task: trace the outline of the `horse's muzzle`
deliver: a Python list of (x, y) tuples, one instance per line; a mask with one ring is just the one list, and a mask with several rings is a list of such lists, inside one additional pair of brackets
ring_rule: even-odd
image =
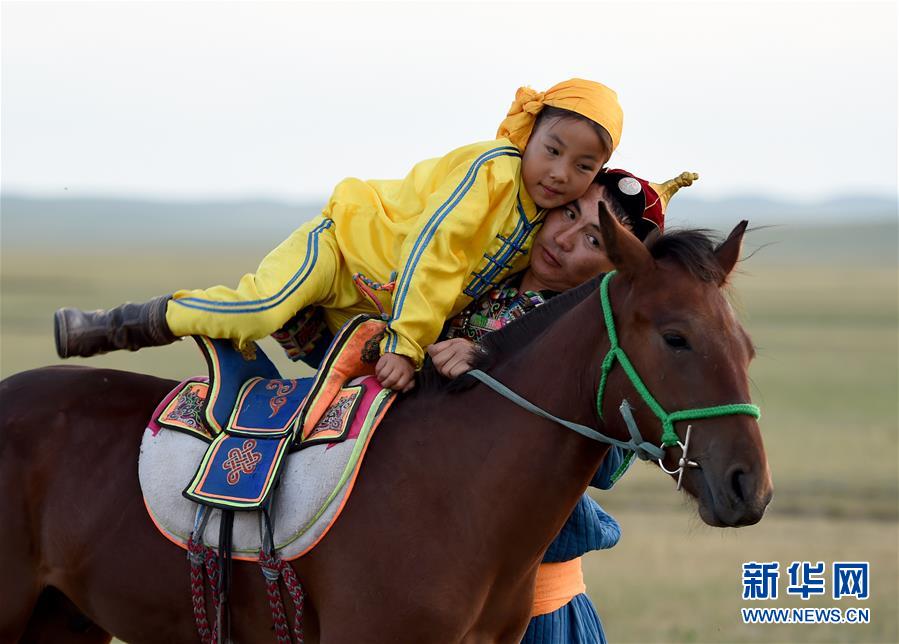
[(754, 471), (747, 466), (739, 463), (730, 465), (720, 476), (705, 470), (694, 470), (688, 474), (691, 487), (698, 488), (696, 496), (699, 504), (699, 514), (705, 523), (718, 527), (740, 527), (754, 524), (761, 520), (768, 505), (773, 496), (773, 487), (767, 467), (762, 471)]

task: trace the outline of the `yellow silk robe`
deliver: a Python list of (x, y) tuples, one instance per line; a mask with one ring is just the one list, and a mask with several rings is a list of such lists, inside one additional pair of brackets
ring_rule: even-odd
[(255, 274), (246, 274), (234, 290), (223, 286), (176, 292), (167, 309), (167, 323), (176, 336), (195, 335), (235, 339), (242, 344), (269, 335), (285, 324), (296, 312), (310, 305), (322, 306), (332, 332), (357, 313), (379, 313), (373, 303), (357, 289), (352, 277), (357, 274), (382, 285), (395, 279), (395, 291), (377, 291), (378, 299), (391, 317), (380, 350), (409, 356), (418, 367), (423, 359), (423, 348), (436, 340), (445, 321), (511, 273), (527, 267), (532, 239), (543, 216), (521, 183), (521, 152), (505, 138), (460, 147), (443, 157), (419, 162), (403, 180), (371, 180), (347, 179), (338, 184), (322, 214), (299, 228), (263, 260)]

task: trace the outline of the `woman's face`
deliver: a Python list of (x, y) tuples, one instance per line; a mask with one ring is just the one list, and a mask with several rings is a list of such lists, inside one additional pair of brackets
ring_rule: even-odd
[(598, 202), (605, 199), (605, 187), (591, 184), (586, 193), (579, 199), (567, 205), (550, 210), (542, 227), (536, 237), (531, 251), (530, 278), (529, 283), (537, 284), (541, 290), (563, 291), (575, 287), (597, 275), (614, 269), (604, 250), (599, 226)]

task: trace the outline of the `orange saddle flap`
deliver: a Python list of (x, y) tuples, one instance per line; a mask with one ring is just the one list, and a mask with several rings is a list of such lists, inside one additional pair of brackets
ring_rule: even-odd
[(319, 368), (317, 377), (318, 381), (312, 387), (299, 420), (301, 430), (299, 434), (300, 440), (306, 440), (321, 421), (323, 416), (336, 400), (345, 384), (350, 380), (358, 377), (374, 375), (378, 354), (378, 345), (386, 327), (386, 322), (380, 319), (367, 316), (357, 316), (342, 327), (334, 339)]

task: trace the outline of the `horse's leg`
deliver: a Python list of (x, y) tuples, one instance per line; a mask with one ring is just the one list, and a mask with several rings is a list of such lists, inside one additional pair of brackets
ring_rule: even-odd
[(64, 595), (52, 586), (43, 591), (31, 616), (24, 634), (19, 640), (20, 644), (105, 644), (111, 641), (111, 635), (105, 632), (88, 618)]

